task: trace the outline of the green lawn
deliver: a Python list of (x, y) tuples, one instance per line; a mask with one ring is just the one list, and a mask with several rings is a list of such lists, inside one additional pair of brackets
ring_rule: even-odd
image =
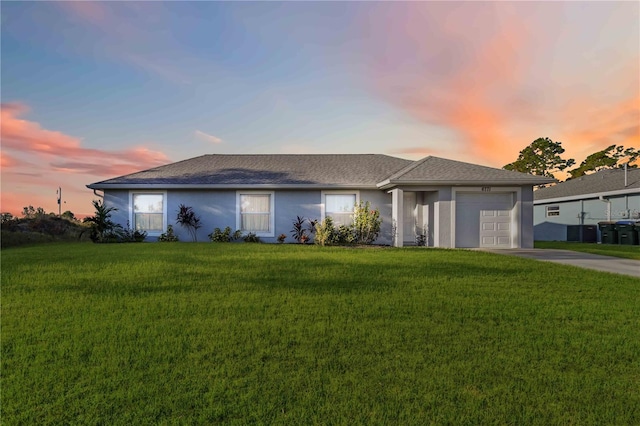
[(622, 245), (604, 244), (584, 243), (537, 241), (535, 243), (535, 248), (548, 249), (560, 249), (597, 254), (602, 255), (640, 260), (640, 246), (634, 245)]
[(640, 281), (634, 278), (475, 251), (410, 248), (360, 249), (286, 245), (181, 243), (173, 244), (56, 244), (2, 250), (2, 424), (84, 424), (107, 425), (152, 424), (423, 424), (613, 425), (640, 424)]

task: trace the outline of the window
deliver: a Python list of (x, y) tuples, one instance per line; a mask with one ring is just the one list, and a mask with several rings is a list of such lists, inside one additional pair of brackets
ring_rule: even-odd
[(343, 192), (339, 193), (324, 193), (324, 213), (323, 218), (328, 217), (332, 218), (335, 226), (346, 225), (352, 224), (354, 211), (354, 207), (358, 201), (358, 194), (351, 192)]
[(273, 204), (274, 194), (271, 192), (265, 192), (261, 193), (237, 193), (238, 205), (238, 229), (244, 232), (251, 232), (261, 236), (274, 236), (274, 221), (273, 212), (274, 208)]
[(546, 215), (547, 217), (554, 216), (559, 216), (560, 214), (560, 207), (558, 206), (547, 206), (546, 209)]
[(159, 234), (164, 231), (165, 219), (165, 193), (134, 193), (131, 195), (133, 208), (132, 211), (132, 228), (136, 230), (145, 231), (151, 234)]

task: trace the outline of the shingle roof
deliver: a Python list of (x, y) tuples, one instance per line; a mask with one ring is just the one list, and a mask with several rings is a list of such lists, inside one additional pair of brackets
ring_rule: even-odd
[(388, 188), (398, 184), (423, 184), (440, 185), (451, 184), (488, 185), (529, 184), (533, 185), (551, 182), (553, 179), (434, 157), (427, 157), (418, 161), (413, 161), (380, 154), (328, 154), (306, 155), (275, 154), (271, 155), (229, 155), (213, 154), (198, 157), (91, 184), (91, 189), (158, 187), (236, 187), (259, 186), (290, 187), (373, 187)]
[(544, 177), (478, 165), (430, 156), (413, 163), (391, 176), (380, 186), (384, 187), (394, 184), (413, 184), (420, 183), (435, 184), (477, 184), (481, 182), (494, 185), (505, 184), (530, 184), (534, 185), (553, 182), (556, 180)]
[(625, 188), (625, 171), (622, 169), (614, 169), (604, 170), (578, 178), (572, 179), (558, 184), (554, 186), (540, 189), (534, 192), (534, 198), (536, 201), (540, 200), (591, 195), (605, 193), (624, 190), (636, 190), (640, 193), (640, 169), (629, 168), (627, 172), (627, 185)]
[(233, 186), (243, 185), (306, 186), (374, 186), (390, 175), (414, 162), (385, 155), (371, 154), (299, 155), (215, 155), (206, 155), (87, 185), (94, 189), (121, 187), (125, 185), (207, 185)]

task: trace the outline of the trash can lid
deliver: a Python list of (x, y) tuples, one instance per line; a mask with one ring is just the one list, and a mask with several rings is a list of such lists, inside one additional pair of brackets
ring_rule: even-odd
[(620, 220), (622, 221), (617, 221), (616, 224), (632, 225), (636, 223), (635, 222), (631, 220)]

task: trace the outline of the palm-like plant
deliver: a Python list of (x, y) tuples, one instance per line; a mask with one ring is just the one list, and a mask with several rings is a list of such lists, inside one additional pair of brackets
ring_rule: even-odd
[(182, 226), (186, 227), (194, 242), (197, 242), (197, 231), (202, 225), (199, 217), (194, 212), (192, 207), (180, 204), (176, 220)]
[(105, 242), (112, 239), (117, 239), (118, 231), (121, 227), (120, 225), (114, 223), (111, 219), (111, 212), (117, 211), (117, 208), (113, 207), (107, 207), (102, 200), (93, 200), (92, 203), (95, 209), (95, 215), (93, 216), (84, 218), (83, 222), (91, 224), (91, 233), (90, 237), (93, 242)]

